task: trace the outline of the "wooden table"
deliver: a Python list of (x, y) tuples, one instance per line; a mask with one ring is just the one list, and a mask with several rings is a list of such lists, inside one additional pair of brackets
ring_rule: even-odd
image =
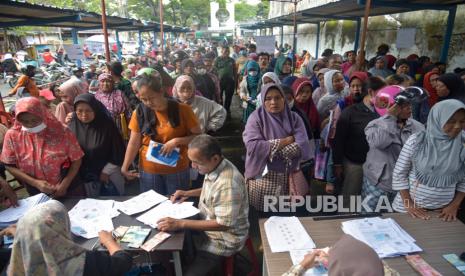
[[(172, 233), (172, 236), (156, 248), (151, 254), (152, 255), (160, 253), (171, 253), (172, 255), (176, 276), (182, 276), (182, 271), (180, 253), (183, 249), (184, 238), (185, 234), (182, 230), (178, 232)], [(128, 216), (120, 211), (120, 215), (112, 219), (114, 227), (116, 228), (121, 225), (126, 226), (141, 226), (150, 228), (150, 227), (135, 219), (141, 214), (136, 214), (132, 216)], [(73, 240), (90, 251), (98, 238), (88, 239), (73, 235)], [(60, 200), (66, 207), (70, 211), (78, 202), (78, 201), (83, 198), (71, 197)], [(126, 243), (121, 243), (122, 248), (130, 252), (147, 254), (145, 250), (128, 247)], [(123, 197), (102, 197), (101, 199), (120, 201), (124, 201), (132, 197), (125, 196)], [(156, 229), (152, 229), (149, 236), (146, 240), (151, 238), (160, 231)]]
[[(444, 259), (441, 255), (454, 253), (460, 255), (465, 249), (465, 226), (461, 221), (451, 222), (445, 222), (435, 217), (427, 221), (412, 218), (405, 214), (394, 213), (382, 215), (385, 217), (391, 217), (408, 233), (416, 240), (416, 244), (424, 250), (419, 253), (431, 266), (444, 275), (462, 275), (458, 270)], [(340, 219), (320, 220), (316, 221), (309, 217), (304, 218), (299, 218), (304, 227), (315, 243), (317, 248), (322, 248), (333, 245), (341, 236), (343, 233), (340, 223), (349, 219)], [(287, 271), (292, 265), (292, 261), (288, 252), (280, 253), (272, 253), (265, 233), (264, 225), (265, 219), (260, 219), (260, 233), (264, 252), (263, 267), (263, 275), (278, 276)], [(397, 271), (402, 275), (418, 275), (406, 261), (404, 257), (397, 257), (384, 259), (389, 266)]]

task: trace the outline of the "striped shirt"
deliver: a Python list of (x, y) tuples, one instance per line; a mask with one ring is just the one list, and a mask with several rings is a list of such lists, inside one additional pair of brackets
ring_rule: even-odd
[(230, 228), (225, 231), (204, 231), (207, 237), (207, 241), (201, 245), (201, 249), (216, 255), (225, 256), (230, 256), (241, 250), (244, 245), (247, 238), (249, 229), (248, 212), (249, 204), (244, 179), (236, 167), (227, 159), (223, 159), (216, 169), (205, 176), (199, 203), (200, 217), (205, 220), (214, 220), (219, 224)]
[[(463, 179), (455, 185), (452, 185), (448, 187), (431, 187), (418, 182), (416, 176), (416, 169), (412, 161), (414, 152), (418, 149), (417, 134), (413, 134), (409, 138), (402, 149), (394, 169), (392, 186), (394, 191), (409, 190), (410, 196), (415, 202), (417, 206), (427, 209), (435, 209), (442, 208), (448, 205), (454, 198), (456, 191), (465, 192), (465, 179)], [(393, 209), (398, 212), (406, 212), (400, 193), (398, 193), (393, 203)]]

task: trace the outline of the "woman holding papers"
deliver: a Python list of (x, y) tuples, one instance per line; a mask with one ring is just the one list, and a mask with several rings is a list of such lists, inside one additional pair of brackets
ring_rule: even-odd
[(24, 184), (29, 194), (34, 195), (42, 192), (55, 197), (60, 197), (66, 195), (84, 195), (84, 190), (78, 181), (73, 181), (79, 170), (83, 153), (75, 137), (70, 130), (64, 127), (46, 108), (37, 98), (29, 97), (18, 100), (16, 104), (16, 120), (14, 126), (6, 132), (1, 157), (1, 161), (5, 164), (7, 169), (13, 176)]
[[(153, 189), (157, 192), (164, 195), (171, 195), (177, 190), (185, 190), (189, 188), (189, 161), (187, 155), (187, 146), (194, 136), (200, 134), (201, 130), (196, 116), (189, 105), (178, 102), (165, 97), (162, 89), (160, 78), (144, 75), (137, 81), (137, 89), (142, 103), (133, 113), (129, 126), (131, 134), (121, 172), (129, 179), (140, 176), (140, 190), (143, 192)], [(129, 171), (129, 167), (139, 152), (140, 160), (139, 164), (140, 174)], [(159, 160), (171, 161), (170, 165)]]
[(14, 275), (124, 275), (132, 267), (132, 257), (121, 249), (120, 245), (113, 239), (111, 232), (101, 231), (99, 235), (100, 243), (109, 251), (88, 251), (72, 241), (70, 229), (70, 222), (67, 210), (59, 201), (51, 200), (34, 208), (18, 221), (7, 275)]
[(428, 210), (440, 210), (440, 217), (447, 221), (456, 220), (458, 209), (465, 196), (465, 150), (464, 146), (465, 136), (463, 130), (465, 126), (465, 106), (461, 101), (451, 99), (442, 101), (434, 105), (429, 114), (426, 130), (410, 136), (403, 147), (394, 169), (392, 188), (399, 191), (393, 203), (393, 208), (399, 212), (407, 212), (413, 217), (424, 219), (429, 219)]
[(81, 147), (85, 153), (79, 172), (81, 179), (86, 183), (85, 186), (88, 197), (94, 197), (99, 196), (103, 186), (106, 195), (123, 195), (125, 181), (120, 169), (123, 162), (125, 147), (123, 140), (113, 120), (104, 105), (91, 94), (87, 93), (76, 97), (74, 104), (74, 112), (69, 127), (76, 137)]
[(248, 186), (250, 204), (259, 211), (264, 211), (264, 197), (268, 195), (270, 196), (289, 195), (289, 189), (288, 178), (290, 174), (300, 170), (299, 165), (303, 160), (307, 160), (311, 158), (309, 139), (308, 138), (303, 120), (295, 113), (291, 111), (286, 101), (283, 90), (279, 85), (273, 84), (268, 84), (263, 87), (261, 93), (261, 97), (263, 105), (253, 112), (248, 120), (243, 134), (243, 138), (247, 151), (245, 166), (245, 176)]

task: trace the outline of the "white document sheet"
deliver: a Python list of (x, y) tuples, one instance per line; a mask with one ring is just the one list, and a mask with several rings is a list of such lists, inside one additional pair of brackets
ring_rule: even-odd
[(143, 193), (126, 201), (117, 203), (118, 209), (128, 215), (131, 215), (142, 212), (164, 201), (168, 200), (168, 198), (158, 193), (153, 190), (148, 191)]
[(162, 218), (169, 217), (176, 219), (181, 219), (191, 217), (199, 213), (199, 209), (193, 206), (193, 202), (173, 203), (169, 200), (167, 200), (160, 204), (156, 207), (136, 218), (141, 222), (154, 228), (157, 228), (157, 221)]
[(0, 222), (5, 223), (14, 223), (23, 216), (29, 210), (35, 206), (41, 203), (48, 201), (50, 198), (43, 193), (39, 194), (35, 195), (24, 199), (18, 200), (19, 207), (11, 207), (1, 212), (0, 213)]
[(349, 234), (373, 248), (376, 251), (380, 258), (393, 257), (405, 255), (416, 252), (422, 251), (422, 249), (415, 244), (415, 240), (392, 219), (390, 218), (382, 219), (378, 217), (368, 218), (347, 221), (342, 223), (342, 228), (345, 233)]
[(304, 249), (309, 250), (316, 247), (313, 241), (306, 231), (302, 224), (300, 222), (298, 218), (293, 216), (294, 217), (270, 217), (264, 224), (266, 234), (272, 253), (281, 252), (285, 252), (293, 250)]
[(111, 231), (115, 228), (113, 227), (112, 219), (108, 216), (96, 216), (88, 219), (82, 218), (70, 218), (71, 224), (71, 232), (76, 235), (81, 236), (87, 239), (95, 238), (98, 237), (98, 232), (102, 230)]

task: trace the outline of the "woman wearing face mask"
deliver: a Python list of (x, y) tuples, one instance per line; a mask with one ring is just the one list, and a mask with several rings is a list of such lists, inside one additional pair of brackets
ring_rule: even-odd
[(456, 220), (458, 209), (465, 196), (465, 153), (464, 146), (465, 136), (463, 130), (465, 126), (465, 105), (457, 100), (443, 100), (433, 106), (428, 117), (427, 130), (411, 135), (403, 147), (394, 169), (392, 186), (393, 190), (398, 191), (393, 204), (394, 210), (410, 214), (414, 218), (428, 219), (432, 216), (428, 211), (436, 210), (440, 212), (439, 217), (446, 221)]
[(214, 91), (209, 91), (206, 85), (204, 80), (197, 74), (195, 69), (195, 65), (193, 61), (189, 59), (184, 59), (186, 60), (183, 60), (181, 65), (182, 75), (185, 75), (189, 76), (193, 79), (196, 86), (196, 93), (201, 96), (204, 96), (208, 98), (213, 95)]
[(176, 81), (173, 91), (173, 97), (182, 103), (190, 105), (199, 122), (202, 133), (215, 132), (222, 127), (226, 119), (227, 113), (224, 107), (204, 97), (195, 95), (194, 89), (196, 88), (193, 80), (190, 76), (182, 75)]
[(105, 106), (91, 94), (87, 93), (79, 96), (75, 99), (74, 107), (75, 111), (69, 124), (69, 128), (75, 135), (79, 143), (85, 154), (79, 173), (82, 180), (86, 183), (85, 186), (88, 197), (95, 197), (101, 195), (101, 192), (108, 196), (123, 195), (125, 182), (120, 170), (124, 157), (125, 146), (121, 136), (113, 120)]
[(196, 72), (194, 83), (196, 84), (196, 88), (201, 91), (202, 95), (206, 98), (213, 101), (217, 101), (219, 98), (219, 85), (218, 88), (213, 80), (207, 72), (207, 71), (204, 64), (202, 60), (200, 60), (195, 62), (195, 74)]
[(98, 78), (99, 82), (99, 89), (95, 95), (95, 98), (103, 104), (109, 112), (117, 127), (121, 135), (126, 142), (129, 138), (128, 124), (131, 112), (127, 98), (124, 95), (120, 90), (115, 89), (113, 79), (111, 75), (106, 73), (102, 73)]
[(79, 170), (83, 153), (75, 137), (70, 130), (64, 127), (41, 103), (37, 98), (29, 97), (18, 100), (16, 104), (16, 120), (14, 125), (5, 136), (1, 157), (1, 161), (6, 165), (7, 169), (13, 176), (24, 184), (29, 194), (33, 195), (42, 192), (55, 197), (60, 197), (66, 195), (84, 195), (84, 190), (78, 181), (73, 181)]
[[(189, 181), (189, 161), (187, 155), (187, 145), (195, 136), (202, 133), (196, 116), (193, 112), (190, 106), (165, 97), (162, 88), (160, 78), (152, 76), (143, 75), (137, 82), (137, 90), (142, 103), (133, 113), (129, 126), (131, 130), (130, 138), (121, 170), (124, 176), (130, 180), (140, 176), (140, 191), (143, 192), (153, 189), (157, 192), (164, 195), (171, 195), (177, 190), (184, 190), (188, 189)], [(177, 148), (179, 148), (179, 159), (174, 167), (150, 161), (146, 159), (146, 154), (149, 147), (150, 141), (163, 144), (159, 154), (165, 155), (169, 155)], [(140, 174), (135, 172), (129, 171), (129, 167), (138, 153), (140, 158), (139, 164)]]
[[(369, 207), (374, 211), (381, 196), (386, 196), (391, 203), (394, 199), (396, 192), (392, 190), (392, 179), (394, 167), (403, 145), (411, 135), (424, 130), (424, 126), (419, 122), (411, 118), (412, 112), (412, 104), (407, 100), (395, 100), (396, 96), (404, 90), (398, 86), (387, 86), (379, 90), (375, 102), (383, 101), (389, 103), (385, 110), (376, 108), (381, 117), (370, 122), (365, 129), (365, 135), (369, 146), (369, 150), (363, 168), (363, 178), (362, 199), (369, 198), (366, 202)], [(380, 100), (384, 97), (387, 99)]]
[(250, 115), (256, 108), (256, 101), (259, 88), (260, 72), (259, 64), (253, 60), (249, 60), (246, 66), (246, 75), (243, 79), (240, 84), (240, 88), (239, 94), (242, 101), (242, 106), (244, 110), (243, 113), (243, 118), (242, 120), (245, 125)]
[(252, 113), (248, 120), (243, 134), (243, 138), (247, 151), (245, 166), (245, 176), (248, 186), (250, 203), (257, 211), (264, 211), (264, 197), (268, 195), (270, 196), (289, 195), (289, 189), (288, 178), (290, 173), (300, 169), (300, 163), (311, 158), (310, 145), (303, 121), (298, 115), (290, 110), (281, 87), (275, 84), (267, 84), (262, 89), (261, 94), (263, 105)]
[(71, 80), (65, 82), (58, 88), (61, 100), (61, 102), (57, 105), (55, 113), (55, 117), (64, 125), (66, 125), (66, 119), (67, 115), (73, 112), (74, 110), (73, 106), (75, 97), (82, 93), (78, 82)]
[[(369, 77), (362, 91), (363, 100), (343, 110), (337, 122), (334, 140), (332, 144), (332, 153), (333, 169), (336, 182), (342, 184), (342, 194), (344, 197), (344, 204), (348, 203), (349, 196), (354, 195), (360, 195), (362, 186), (363, 176), (363, 170), (362, 166), (366, 159), (366, 155), (369, 149), (364, 130), (369, 122), (379, 117), (379, 115), (375, 110), (372, 100), (376, 95), (379, 89), (385, 86), (384, 81), (377, 77)], [(334, 192), (334, 185), (330, 183), (326, 186), (326, 191), (330, 193)]]
[(276, 60), (275, 71), (274, 69), (275, 74), (279, 77), (280, 80), (282, 80), (288, 76), (290, 76), (292, 73), (292, 59), (283, 55), (282, 55)]

